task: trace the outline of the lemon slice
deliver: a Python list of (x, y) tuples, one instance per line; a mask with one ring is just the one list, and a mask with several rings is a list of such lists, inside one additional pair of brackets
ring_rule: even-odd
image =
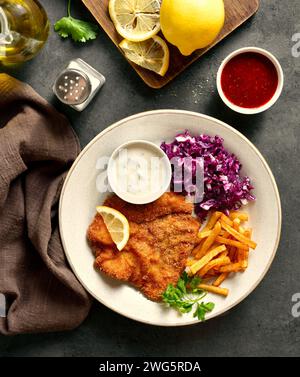
[(156, 34), (157, 34), (160, 29), (160, 0), (109, 0), (109, 10), (110, 16), (118, 32), (122, 37), (132, 41), (143, 41), (150, 38)]
[(169, 65), (169, 51), (168, 47), (166, 43), (163, 39), (158, 36), (154, 36), (146, 41), (140, 42), (132, 42), (126, 39), (121, 42), (119, 46), (123, 51), (127, 59), (135, 63), (140, 66), (153, 71), (162, 76), (164, 76), (168, 69)]
[(129, 224), (127, 218), (123, 214), (116, 210), (112, 208), (105, 206), (97, 206), (96, 208), (97, 212), (101, 215), (106, 226), (110, 234), (112, 239), (120, 251), (125, 247), (129, 239), (130, 232)]

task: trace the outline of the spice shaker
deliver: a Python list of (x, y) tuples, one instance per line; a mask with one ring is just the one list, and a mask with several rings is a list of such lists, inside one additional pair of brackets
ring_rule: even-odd
[(80, 58), (70, 61), (68, 65), (57, 77), (52, 90), (60, 101), (78, 111), (81, 111), (85, 109), (105, 82), (105, 78), (101, 73), (97, 71), (87, 63)]

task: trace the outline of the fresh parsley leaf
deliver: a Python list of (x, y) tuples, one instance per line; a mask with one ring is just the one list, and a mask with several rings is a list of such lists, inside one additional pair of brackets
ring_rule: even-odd
[(181, 278), (184, 280), (185, 285), (187, 285), (189, 283), (190, 279), (190, 278), (187, 273), (188, 272), (184, 271)]
[(171, 306), (174, 307), (178, 307), (180, 301), (183, 295), (183, 294), (179, 289), (175, 287), (171, 284), (169, 284), (166, 290), (163, 294), (162, 297), (163, 297), (163, 301), (167, 303)]
[(186, 294), (186, 284), (184, 280), (185, 279), (182, 279), (180, 278), (177, 283), (177, 288), (180, 289), (183, 294)]
[(199, 277), (195, 277), (191, 278), (185, 271), (178, 281), (176, 286), (169, 284), (166, 289), (162, 296), (163, 302), (182, 313), (187, 313), (191, 312), (195, 304), (196, 308), (194, 313), (194, 317), (196, 317), (200, 320), (204, 322), (206, 313), (212, 311), (214, 307), (214, 304), (210, 302), (208, 303), (201, 302), (201, 305), (199, 302), (207, 293), (201, 289), (197, 288), (201, 280)]
[(193, 302), (182, 302), (181, 306), (179, 307), (178, 308), (180, 312), (184, 314), (184, 313), (188, 313), (191, 312), (192, 309), (194, 304)]
[(92, 23), (73, 18), (71, 15), (70, 10), (71, 4), (71, 0), (69, 0), (68, 5), (68, 15), (62, 18), (54, 24), (54, 28), (57, 33), (63, 38), (71, 37), (76, 42), (84, 42), (95, 39), (97, 36), (98, 30), (98, 26)]
[(195, 311), (193, 315), (193, 316), (198, 318), (200, 321), (204, 321), (206, 313), (210, 312), (214, 309), (215, 305), (215, 304), (211, 302), (205, 303), (201, 302), (201, 303), (202, 304), (198, 303)]
[(194, 276), (190, 282), (189, 284), (190, 288), (194, 291), (196, 288), (196, 290), (200, 289), (198, 287), (201, 282), (201, 278), (197, 276)]
[(94, 24), (76, 19), (72, 17), (68, 16), (69, 17), (64, 17), (55, 23), (55, 29), (61, 37), (65, 38), (70, 37), (76, 42), (85, 42), (89, 40), (95, 39), (97, 36), (98, 27)]

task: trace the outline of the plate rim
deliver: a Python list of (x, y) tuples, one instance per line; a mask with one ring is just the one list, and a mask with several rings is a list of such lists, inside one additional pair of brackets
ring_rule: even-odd
[(109, 305), (98, 297), (91, 291), (77, 274), (67, 249), (63, 235), (62, 222), (62, 205), (64, 196), (68, 182), (74, 170), (81, 159), (94, 144), (104, 135), (114, 129), (121, 126), (129, 121), (136, 119), (158, 114), (168, 115), (169, 114), (176, 115), (176, 114), (192, 116), (202, 119), (205, 119), (216, 123), (222, 127), (231, 131), (243, 139), (254, 151), (258, 156), (270, 177), (275, 194), (278, 211), (278, 226), (275, 245), (268, 263), (260, 277), (238, 300), (227, 308), (220, 311), (217, 315), (212, 312), (207, 320), (215, 318), (226, 313), (239, 304), (253, 292), (263, 280), (270, 268), (277, 252), (281, 236), (282, 224), (282, 209), (280, 196), (276, 181), (271, 169), (266, 160), (261, 153), (251, 141), (244, 135), (233, 127), (222, 121), (206, 114), (186, 110), (170, 109), (161, 109), (142, 112), (126, 117), (118, 121), (107, 127), (94, 137), (82, 150), (73, 163), (65, 178), (60, 196), (59, 205), (59, 228), (60, 236), (63, 247), (64, 253), (73, 272), (77, 279), (87, 292), (99, 302), (114, 312), (132, 320), (149, 325), (164, 327), (179, 327), (195, 325), (203, 322), (194, 319), (185, 323), (177, 322), (168, 324), (164, 322), (158, 323), (154, 323), (150, 321), (141, 319), (118, 310)]

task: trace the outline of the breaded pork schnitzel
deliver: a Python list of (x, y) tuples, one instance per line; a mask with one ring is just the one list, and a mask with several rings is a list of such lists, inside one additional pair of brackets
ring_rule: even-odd
[(88, 239), (96, 257), (95, 267), (109, 276), (116, 279), (130, 282), (142, 291), (149, 299), (159, 301), (168, 284), (176, 284), (186, 265), (187, 259), (197, 242), (197, 234), (200, 225), (198, 220), (192, 217), (193, 204), (185, 202), (184, 197), (173, 193), (165, 193), (162, 197), (152, 203), (144, 205), (136, 205), (127, 203), (114, 194), (105, 201), (104, 205), (116, 209), (127, 217), (130, 227), (130, 237), (128, 243), (122, 251), (118, 251), (103, 221), (101, 215), (97, 214), (88, 230)]

